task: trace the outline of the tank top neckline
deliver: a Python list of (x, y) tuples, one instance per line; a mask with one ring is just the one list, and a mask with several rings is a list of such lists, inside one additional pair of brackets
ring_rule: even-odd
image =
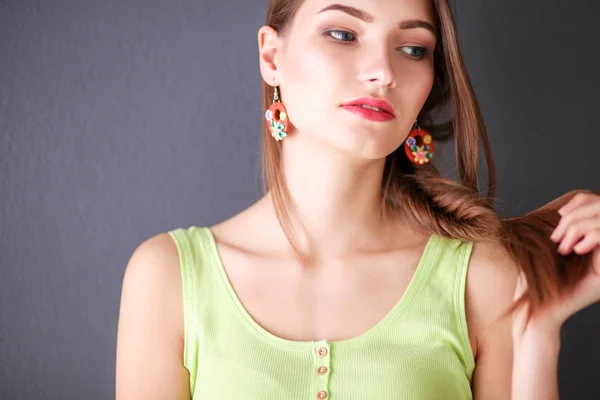
[(433, 234), (429, 237), (412, 277), (402, 296), (386, 315), (373, 326), (363, 333), (347, 339), (331, 341), (324, 339), (320, 340), (302, 341), (287, 339), (273, 334), (256, 322), (246, 309), (237, 295), (229, 279), (217, 247), (216, 240), (208, 226), (201, 227), (208, 239), (208, 253), (211, 266), (216, 272), (222, 288), (230, 300), (235, 311), (245, 324), (265, 340), (281, 347), (292, 349), (313, 349), (315, 344), (324, 343), (337, 347), (354, 347), (359, 346), (380, 334), (406, 309), (412, 298), (416, 295), (428, 276), (433, 264), (434, 253), (438, 248), (438, 235)]

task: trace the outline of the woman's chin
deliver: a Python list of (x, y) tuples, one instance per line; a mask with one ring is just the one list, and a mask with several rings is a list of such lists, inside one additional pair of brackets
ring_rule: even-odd
[(355, 158), (374, 160), (384, 158), (393, 152), (398, 147), (397, 144), (390, 143), (390, 140), (384, 140), (385, 138), (351, 134), (340, 137), (328, 137), (323, 139), (330, 146), (341, 152), (349, 155)]

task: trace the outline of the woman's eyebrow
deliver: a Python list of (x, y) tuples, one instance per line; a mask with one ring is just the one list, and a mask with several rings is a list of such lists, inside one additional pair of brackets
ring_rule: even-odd
[[(363, 10), (350, 6), (339, 4), (331, 4), (318, 12), (317, 14), (327, 11), (332, 10), (336, 10), (344, 12), (365, 22), (370, 23), (375, 19), (370, 14)], [(406, 20), (399, 23), (398, 26), (401, 29), (409, 29), (422, 28), (427, 30), (436, 36), (436, 31), (432, 24), (426, 21), (413, 19), (414, 20)]]

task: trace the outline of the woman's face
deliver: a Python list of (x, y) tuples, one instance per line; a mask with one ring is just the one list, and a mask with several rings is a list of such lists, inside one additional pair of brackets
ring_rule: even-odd
[[(358, 157), (371, 159), (382, 158), (394, 151), (406, 138), (433, 85), (433, 56), (436, 40), (432, 32), (422, 27), (413, 28), (400, 26), (408, 20), (420, 20), (434, 26), (431, 1), (425, 0), (304, 0), (285, 36), (281, 38), (276, 61), (280, 96), (288, 111), (292, 135), (311, 135), (333, 147)], [(363, 118), (340, 106), (345, 103), (361, 97), (375, 97), (387, 100), (393, 108), (395, 118), (381, 123)]]

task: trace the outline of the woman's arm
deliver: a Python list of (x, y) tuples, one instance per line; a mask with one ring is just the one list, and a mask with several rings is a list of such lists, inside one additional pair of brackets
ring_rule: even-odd
[(511, 316), (502, 316), (512, 303), (518, 275), (518, 271), (507, 254), (499, 244), (483, 243), (476, 243), (473, 248), (467, 276), (466, 302), (468, 327), (470, 334), (476, 337), (476, 349), (475, 368), (472, 380), (472, 390), (474, 400), (509, 400), (511, 395), (511, 380), (513, 373), (513, 358), (512, 321)]
[(531, 327), (520, 338), (514, 340), (512, 388), (511, 400), (558, 400), (559, 396), (558, 387), (558, 362), (560, 347), (560, 330), (548, 331)]
[[(513, 318), (514, 366), (513, 377), (512, 400), (526, 400), (553, 400), (559, 397), (557, 380), (558, 360), (560, 348), (560, 329), (564, 322), (575, 313), (600, 300), (600, 195), (589, 192), (574, 195), (570, 201), (558, 210), (560, 217), (559, 223), (549, 238), (556, 243), (558, 252), (565, 257), (573, 253), (580, 256), (584, 256), (589, 268), (572, 290), (555, 298), (546, 306), (532, 317), (529, 324), (525, 324), (526, 308), (518, 311)], [(527, 279), (522, 275), (518, 280), (515, 299), (527, 290)]]
[(473, 378), (473, 400), (558, 400), (558, 382), (557, 373), (560, 344), (559, 339), (560, 325), (545, 321), (538, 323), (533, 320), (522, 334), (522, 313), (517, 314), (517, 323), (511, 315), (503, 315), (516, 298), (524, 289), (518, 278), (518, 270), (511, 258), (497, 245), (481, 243), (474, 246), (468, 273), (467, 296), (467, 310), (470, 317), (469, 329), (474, 329), (477, 337), (477, 351), (476, 366)]
[(116, 363), (116, 400), (179, 400), (190, 399), (189, 386), (189, 374), (183, 363), (183, 304), (178, 252), (174, 242), (165, 232), (144, 241), (133, 253), (126, 269), (123, 280), (118, 328)]

